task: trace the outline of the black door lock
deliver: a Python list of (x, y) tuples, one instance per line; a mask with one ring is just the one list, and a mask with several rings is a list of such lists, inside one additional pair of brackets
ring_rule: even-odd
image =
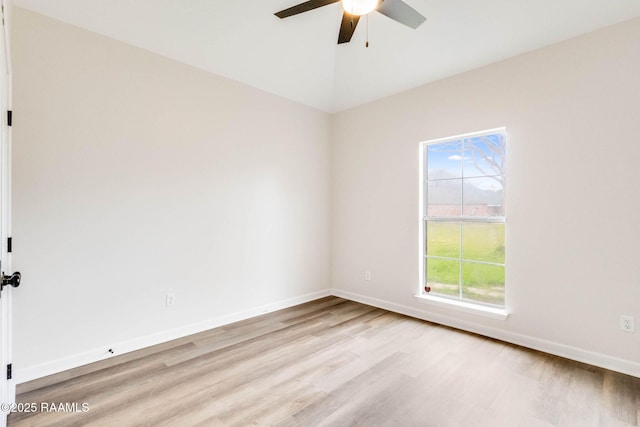
[(3, 272), (2, 275), (2, 279), (0, 285), (0, 290), (1, 290), (6, 286), (18, 287), (20, 285), (21, 277), (21, 273), (19, 272), (14, 272), (13, 274), (9, 276), (5, 276)]

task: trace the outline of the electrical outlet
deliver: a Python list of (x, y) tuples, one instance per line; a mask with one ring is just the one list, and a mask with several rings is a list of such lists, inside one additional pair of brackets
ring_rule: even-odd
[(170, 307), (175, 306), (176, 300), (175, 293), (167, 293), (166, 296), (166, 307)]
[(365, 272), (364, 276), (366, 281), (371, 281), (372, 279), (371, 271), (369, 270), (365, 270)]
[(620, 329), (626, 332), (634, 332), (634, 318), (633, 316), (625, 315), (621, 315), (620, 318)]

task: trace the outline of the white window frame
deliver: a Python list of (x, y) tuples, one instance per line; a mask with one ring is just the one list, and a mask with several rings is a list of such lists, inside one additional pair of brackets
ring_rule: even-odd
[[(421, 142), (419, 146), (419, 197), (420, 201), (419, 206), (419, 280), (418, 293), (414, 296), (422, 302), (433, 305), (501, 320), (505, 320), (509, 314), (507, 307), (507, 282), (505, 276), (505, 286), (504, 307), (496, 306), (428, 293), (424, 289), (426, 283), (425, 278), (426, 246), (425, 242), (426, 236), (425, 222), (427, 218), (426, 181), (426, 154), (428, 145), (457, 141), (463, 139), (499, 133), (503, 134), (507, 140), (506, 127), (502, 127), (449, 137), (430, 140)], [(467, 221), (482, 222), (504, 223), (506, 228), (506, 209), (503, 216), (498, 218), (488, 218), (484, 217), (469, 219)], [(465, 221), (464, 217), (458, 217), (456, 221)], [(505, 257), (505, 270), (506, 268), (506, 255)]]

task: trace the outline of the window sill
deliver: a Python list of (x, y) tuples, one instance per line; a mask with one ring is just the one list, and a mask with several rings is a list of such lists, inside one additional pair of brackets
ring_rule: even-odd
[(440, 297), (429, 295), (414, 295), (421, 302), (451, 309), (499, 320), (506, 320), (510, 314), (505, 309), (489, 307)]

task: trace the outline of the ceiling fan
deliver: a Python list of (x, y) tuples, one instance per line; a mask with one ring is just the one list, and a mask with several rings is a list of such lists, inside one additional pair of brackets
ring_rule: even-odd
[(275, 13), (276, 16), (282, 19), (341, 1), (344, 9), (342, 20), (338, 37), (338, 44), (347, 43), (350, 41), (358, 23), (360, 17), (376, 10), (380, 13), (396, 21), (414, 29), (418, 28), (426, 19), (426, 18), (402, 0), (310, 0)]

